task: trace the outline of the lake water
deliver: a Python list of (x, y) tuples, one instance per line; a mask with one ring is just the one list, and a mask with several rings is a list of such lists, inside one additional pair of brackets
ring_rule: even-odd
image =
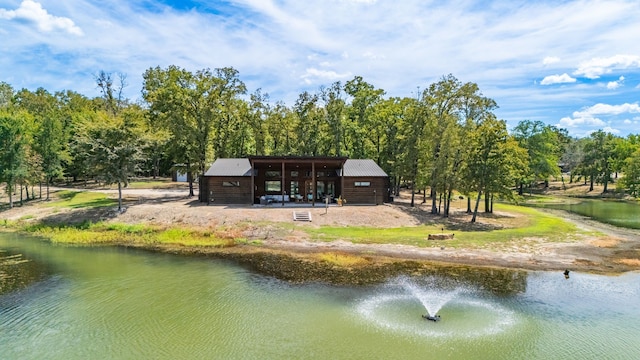
[[(640, 307), (640, 274), (634, 273), (613, 277), (574, 273), (566, 280), (561, 273), (533, 272), (526, 277), (526, 290), (510, 295), (497, 295), (466, 285), (435, 278), (399, 278), (378, 286), (360, 287), (338, 287), (319, 284), (293, 285), (253, 273), (232, 263), (215, 259), (174, 256), (117, 248), (55, 246), (46, 242), (11, 234), (0, 234), (0, 257), (14, 254), (30, 261), (31, 270), (20, 273), (34, 282), (0, 296), (0, 359), (351, 359), (640, 359)], [(438, 323), (421, 319), (428, 310), (443, 317)], [(34, 276), (34, 267), (39, 270), (41, 276)]]
[(640, 203), (635, 203), (611, 200), (589, 199), (578, 200), (574, 199), (567, 199), (566, 203), (532, 203), (531, 206), (564, 210), (588, 217), (598, 221), (621, 227), (636, 229), (640, 229)]

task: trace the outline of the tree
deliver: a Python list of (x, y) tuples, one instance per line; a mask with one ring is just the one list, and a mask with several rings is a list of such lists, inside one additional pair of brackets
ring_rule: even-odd
[(526, 170), (526, 161), (520, 160), (525, 158), (526, 150), (521, 148), (515, 140), (508, 135), (505, 121), (500, 121), (494, 118), (489, 118), (484, 121), (470, 134), (471, 152), (464, 172), (469, 187), (474, 187), (478, 194), (471, 221), (473, 224), (476, 220), (479, 202), (483, 193), (488, 194), (497, 194), (507, 197), (512, 197), (511, 184)]
[(56, 97), (44, 89), (40, 88), (33, 93), (27, 90), (21, 90), (16, 96), (16, 104), (23, 109), (29, 112), (34, 117), (34, 126), (33, 149), (39, 160), (41, 171), (44, 175), (46, 187), (46, 200), (49, 200), (49, 186), (53, 180), (63, 174), (63, 163), (70, 160), (68, 145), (68, 139), (64, 130), (61, 113), (61, 105)]
[(85, 149), (92, 172), (107, 184), (118, 184), (118, 211), (122, 213), (122, 188), (127, 186), (131, 178), (136, 173), (140, 159), (141, 147), (141, 135), (138, 131), (139, 125), (143, 120), (139, 112), (125, 108), (119, 116), (113, 116), (103, 111), (96, 112), (90, 121), (86, 122), (78, 137), (80, 143)]
[(27, 162), (27, 148), (28, 144), (25, 125), (28, 120), (29, 114), (22, 112), (12, 114), (4, 111), (0, 111), (0, 182), (6, 182), (6, 191), (9, 197), (9, 207), (13, 209), (13, 194), (18, 182), (26, 177), (28, 169)]
[[(231, 155), (228, 144), (233, 141), (235, 132), (241, 122), (239, 95), (246, 93), (245, 85), (239, 80), (237, 71), (232, 68), (215, 69), (213, 73), (210, 69), (199, 70), (195, 74), (175, 66), (170, 66), (166, 69), (156, 68), (149, 68), (143, 76), (143, 96), (149, 107), (151, 121), (169, 133), (171, 147), (169, 153), (175, 162), (185, 164), (187, 172), (191, 174), (196, 170), (203, 175), (213, 148), (213, 157), (223, 157)], [(189, 195), (193, 196), (193, 179), (189, 176)]]
[(523, 195), (523, 185), (526, 183), (530, 184), (535, 183), (539, 180), (544, 180), (546, 188), (549, 176), (556, 176), (560, 174), (559, 163), (559, 158), (562, 151), (560, 140), (558, 137), (559, 132), (553, 127), (545, 124), (540, 121), (523, 120), (513, 129), (513, 135), (516, 139), (521, 147), (527, 149), (527, 161), (529, 165), (529, 173), (518, 180), (519, 190), (519, 195)]
[(640, 148), (638, 148), (631, 156), (626, 159), (625, 164), (623, 168), (624, 176), (621, 182), (624, 187), (628, 190), (631, 195), (635, 197), (640, 197)]

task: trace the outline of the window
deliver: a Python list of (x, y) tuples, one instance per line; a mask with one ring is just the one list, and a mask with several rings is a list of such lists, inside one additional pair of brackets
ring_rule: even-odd
[(265, 172), (265, 176), (268, 178), (280, 177), (280, 171), (276, 170), (268, 170)]
[(281, 181), (265, 181), (265, 191), (268, 192), (281, 192)]
[(238, 181), (223, 181), (222, 184), (223, 187), (238, 187), (240, 186), (240, 182)]
[(295, 195), (300, 194), (299, 184), (298, 181), (291, 181), (290, 184), (290, 191), (292, 195)]
[(291, 177), (293, 178), (297, 178), (299, 176), (299, 172), (297, 171), (291, 171)]
[(324, 171), (320, 171), (316, 173), (317, 177), (325, 177), (325, 173)]
[(355, 182), (354, 185), (356, 187), (370, 187), (370, 182), (368, 181), (362, 181), (360, 182)]

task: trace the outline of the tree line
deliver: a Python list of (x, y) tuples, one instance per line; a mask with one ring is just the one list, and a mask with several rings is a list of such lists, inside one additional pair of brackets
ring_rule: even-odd
[(468, 210), (476, 215), (483, 196), (486, 211), (491, 211), (493, 196), (510, 199), (536, 184), (560, 175), (560, 166), (571, 173), (570, 180), (604, 184), (605, 193), (613, 180), (618, 188), (638, 197), (640, 186), (640, 136), (633, 135), (623, 138), (600, 130), (583, 139), (571, 138), (565, 130), (536, 121), (523, 120), (509, 133), (505, 121), (495, 117), (496, 101), (483, 95), (475, 82), (463, 83), (452, 75), (445, 76), (410, 97), (387, 97), (385, 92), (357, 76), (346, 82), (335, 82), (314, 92), (303, 91), (291, 107), (280, 101), (273, 102), (259, 89), (250, 94), (234, 68), (205, 69), (193, 72), (176, 66), (150, 68), (143, 74), (142, 99), (138, 104), (122, 96), (127, 81), (125, 75), (100, 72), (95, 77), (99, 96), (90, 98), (70, 90), (51, 93), (43, 88), (15, 90), (10, 84), (0, 82), (0, 183), (4, 183), (12, 208), (15, 192), (33, 199), (35, 185), (45, 185), (48, 200), (48, 185), (63, 178), (78, 180), (94, 179), (124, 188), (132, 177), (165, 175), (177, 167), (190, 174), (189, 191), (193, 195), (193, 179), (205, 172), (213, 159), (254, 155), (342, 156), (373, 159), (391, 176), (394, 194), (405, 184), (412, 189), (411, 206), (415, 204), (417, 190), (426, 202), (428, 188), (432, 212), (446, 216), (455, 191), (475, 198), (475, 206), (468, 202)]

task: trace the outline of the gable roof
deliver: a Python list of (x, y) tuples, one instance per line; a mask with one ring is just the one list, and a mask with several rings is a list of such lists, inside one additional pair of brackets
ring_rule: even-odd
[(251, 176), (251, 164), (247, 158), (219, 158), (214, 162), (205, 174), (205, 176)]
[(378, 166), (374, 160), (370, 159), (347, 159), (344, 165), (344, 177), (386, 177), (388, 176), (383, 169)]
[[(251, 165), (249, 159), (245, 158), (218, 158), (212, 165), (205, 174), (205, 176), (251, 176)], [(340, 176), (351, 177), (388, 177), (384, 170), (378, 166), (374, 160), (370, 159), (347, 159), (344, 164), (344, 175), (340, 174)]]

